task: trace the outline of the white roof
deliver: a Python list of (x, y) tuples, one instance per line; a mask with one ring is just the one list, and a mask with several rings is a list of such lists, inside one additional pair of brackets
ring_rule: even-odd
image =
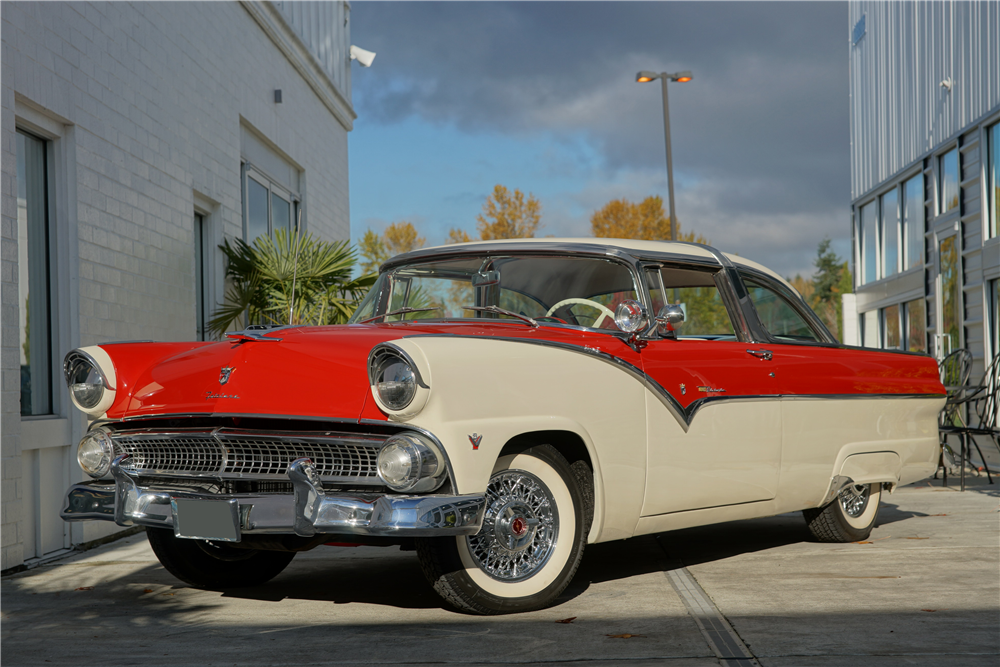
[[(544, 243), (575, 245), (583, 244), (613, 247), (632, 254), (655, 253), (671, 253), (711, 259), (715, 259), (713, 252), (703, 245), (683, 242), (659, 241), (652, 241), (629, 239), (586, 237), (568, 238), (557, 238), (547, 237), (540, 238), (502, 239), (445, 245), (428, 248), (421, 248), (420, 251), (461, 247), (473, 250), (478, 246), (490, 246), (495, 248), (496, 244), (527, 245)], [(799, 294), (792, 285), (777, 273), (756, 262), (732, 253), (722, 253), (735, 264), (758, 270), (780, 281), (795, 293)]]

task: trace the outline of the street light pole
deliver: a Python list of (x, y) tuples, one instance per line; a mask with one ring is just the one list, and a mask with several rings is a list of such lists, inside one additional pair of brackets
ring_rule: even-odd
[(671, 139), (669, 117), (668, 81), (683, 82), (691, 81), (693, 77), (690, 71), (681, 72), (673, 74), (664, 72), (658, 73), (643, 71), (637, 74), (636, 81), (642, 83), (648, 82), (657, 79), (661, 80), (662, 88), (666, 162), (667, 168), (670, 224), (671, 241), (676, 241), (677, 230), (672, 165)]

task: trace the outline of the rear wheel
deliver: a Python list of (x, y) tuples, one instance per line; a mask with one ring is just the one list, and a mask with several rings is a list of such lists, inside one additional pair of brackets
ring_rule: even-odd
[(177, 538), (170, 529), (146, 528), (146, 534), (153, 551), (164, 568), (183, 582), (199, 588), (218, 589), (248, 587), (265, 583), (283, 571), (295, 556), (295, 552), (271, 551), (237, 548), (222, 542)]
[(851, 485), (843, 489), (834, 501), (822, 508), (818, 508), (802, 511), (811, 534), (820, 542), (851, 542), (863, 540), (870, 536), (878, 514), (881, 491), (881, 484)]
[(496, 464), (487, 489), (487, 508), (482, 529), (476, 535), (453, 538), (430, 538), (417, 540), (416, 546), (423, 570), (436, 591), (447, 601), (461, 610), (481, 614), (511, 613), (537, 609), (550, 605), (569, 584), (580, 563), (592, 513), (592, 496), (589, 488), (580, 488), (591, 483), (588, 469), (583, 462), (572, 468), (559, 452), (549, 445), (540, 445), (515, 455), (501, 457)]

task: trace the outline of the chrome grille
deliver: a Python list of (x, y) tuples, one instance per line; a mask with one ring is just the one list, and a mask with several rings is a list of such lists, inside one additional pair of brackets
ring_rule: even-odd
[(289, 464), (299, 458), (310, 458), (323, 480), (378, 484), (377, 457), (386, 437), (332, 432), (315, 433), (273, 432), (255, 432), (221, 428), (216, 430), (162, 432), (150, 431), (116, 433), (113, 437), (116, 454), (129, 454), (124, 467), (139, 474), (198, 475), (236, 479), (286, 479)]

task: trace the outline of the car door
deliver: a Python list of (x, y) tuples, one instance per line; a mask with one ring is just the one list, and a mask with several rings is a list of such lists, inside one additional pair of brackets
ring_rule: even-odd
[(643, 516), (742, 503), (771, 500), (777, 491), (781, 449), (780, 393), (765, 348), (738, 341), (729, 313), (716, 283), (723, 277), (716, 268), (664, 266), (646, 268), (653, 308), (657, 311), (664, 299), (681, 303), (687, 318), (675, 337), (651, 339), (641, 353), (643, 367), (652, 387), (647, 394), (647, 479)]

